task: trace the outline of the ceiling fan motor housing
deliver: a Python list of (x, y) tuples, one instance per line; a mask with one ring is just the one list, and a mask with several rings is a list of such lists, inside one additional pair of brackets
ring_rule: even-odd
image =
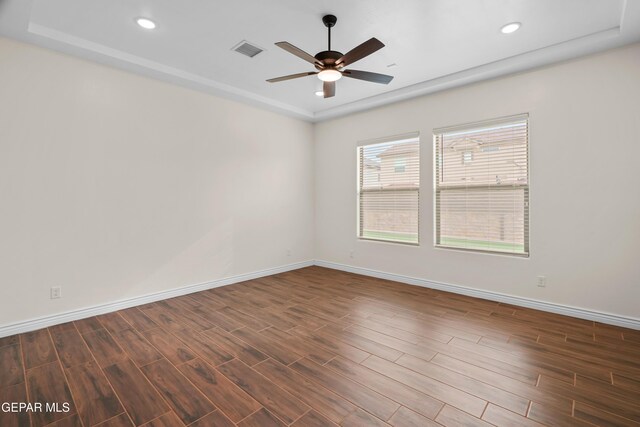
[[(338, 59), (342, 58), (343, 54), (340, 52), (330, 50), (324, 51), (317, 53), (314, 57), (328, 67), (332, 67)], [(317, 70), (322, 68), (320, 66), (316, 65)]]

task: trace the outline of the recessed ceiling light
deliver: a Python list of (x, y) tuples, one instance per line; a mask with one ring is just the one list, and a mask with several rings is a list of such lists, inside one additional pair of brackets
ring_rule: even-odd
[(145, 29), (154, 29), (157, 27), (156, 26), (155, 22), (147, 18), (136, 18), (136, 23), (141, 27)]
[(501, 28), (501, 32), (504, 34), (508, 34), (512, 33), (516, 31), (521, 27), (521, 23), (517, 22), (513, 22), (505, 25)]
[(324, 96), (324, 92), (321, 90), (317, 91), (315, 93), (316, 96), (320, 97)]
[(338, 80), (342, 77), (342, 73), (340, 71), (333, 69), (327, 69), (323, 70), (318, 73), (318, 78), (323, 81), (326, 82), (333, 82)]

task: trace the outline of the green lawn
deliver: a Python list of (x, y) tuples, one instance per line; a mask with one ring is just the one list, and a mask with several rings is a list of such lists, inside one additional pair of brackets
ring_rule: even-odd
[[(492, 251), (500, 252), (524, 254), (524, 245), (504, 242), (473, 240), (469, 240), (451, 237), (442, 237), (439, 245), (455, 248)], [(390, 232), (370, 230), (364, 230), (362, 238), (416, 244), (418, 243), (418, 236), (410, 233)]]
[(416, 234), (408, 233), (391, 232), (368, 230), (363, 230), (363, 238), (392, 241), (407, 243), (418, 244), (418, 237)]
[(524, 253), (524, 245), (504, 242), (473, 240), (469, 240), (451, 237), (441, 237), (440, 245), (458, 248), (469, 249), (494, 251), (514, 253)]

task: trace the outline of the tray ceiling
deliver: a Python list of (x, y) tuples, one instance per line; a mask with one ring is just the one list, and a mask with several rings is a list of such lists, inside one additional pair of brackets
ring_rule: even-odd
[[(186, 2), (175, 0), (0, 0), (0, 34), (160, 79), (267, 108), (312, 121), (322, 120), (439, 90), (527, 69), (626, 44), (640, 40), (640, 0), (405, 0), (317, 1), (283, 0), (274, 1), (244, 0), (227, 1), (193, 0)], [(353, 68), (394, 75), (391, 85), (381, 85), (350, 79), (340, 79), (335, 98), (323, 99), (313, 94), (322, 87), (315, 76), (273, 84), (265, 82), (267, 78), (312, 70), (311, 65), (276, 47), (273, 43), (285, 40), (312, 54), (326, 49), (326, 30), (320, 19), (326, 13), (337, 14), (338, 22), (332, 33), (333, 49), (345, 52), (371, 37), (379, 38), (387, 47), (355, 64)], [(245, 40), (265, 50), (251, 59), (231, 49)], [(135, 23), (136, 17), (148, 17), (157, 23), (156, 30), (144, 30)], [(519, 31), (506, 35), (499, 32), (502, 25), (514, 21), (523, 23)]]

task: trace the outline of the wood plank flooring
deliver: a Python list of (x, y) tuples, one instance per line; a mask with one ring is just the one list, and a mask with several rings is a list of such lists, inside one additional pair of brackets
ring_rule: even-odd
[(316, 267), (312, 267), (175, 298), (10, 337), (0, 338), (0, 398), (1, 402), (69, 403), (69, 412), (0, 413), (0, 426), (161, 427), (188, 426), (282, 426), (305, 427), (336, 426), (640, 426), (640, 332), (523, 308)]

